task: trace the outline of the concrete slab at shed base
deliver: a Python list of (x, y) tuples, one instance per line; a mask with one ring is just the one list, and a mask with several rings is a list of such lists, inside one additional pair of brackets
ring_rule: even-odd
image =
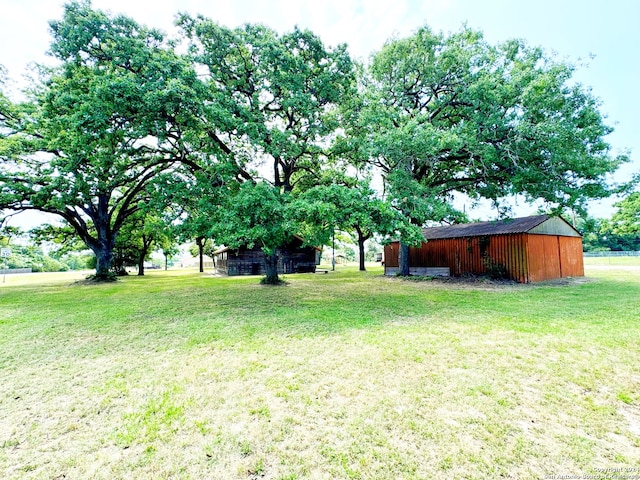
[[(450, 267), (410, 267), (409, 271), (410, 275), (417, 276), (437, 276), (450, 277)], [(391, 276), (396, 275), (399, 271), (399, 267), (385, 267), (385, 275)]]

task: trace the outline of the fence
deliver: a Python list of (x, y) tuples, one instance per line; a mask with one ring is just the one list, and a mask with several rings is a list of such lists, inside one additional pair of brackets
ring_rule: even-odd
[(583, 255), (585, 257), (617, 257), (636, 256), (640, 256), (640, 251), (596, 251), (592, 252), (584, 252)]
[(0, 275), (9, 274), (28, 273), (32, 273), (32, 268), (16, 268), (14, 269), (0, 269)]

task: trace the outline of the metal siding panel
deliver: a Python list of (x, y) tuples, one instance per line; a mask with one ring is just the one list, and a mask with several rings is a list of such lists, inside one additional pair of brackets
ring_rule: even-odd
[(465, 273), (480, 274), (484, 273), (485, 270), (480, 253), (480, 246), (479, 237), (475, 237), (471, 239), (471, 248), (468, 248), (465, 253), (466, 253), (467, 268), (465, 269)]
[(584, 272), (582, 239), (574, 237), (559, 237), (559, 246), (561, 262), (561, 275), (564, 277), (584, 276)]
[(505, 261), (504, 263), (507, 269), (510, 279), (514, 280), (519, 281), (519, 265), (516, 254), (518, 250), (517, 246), (518, 239), (518, 235), (511, 235), (504, 238), (505, 244), (504, 249), (505, 247), (504, 255)]
[(527, 249), (527, 237), (529, 236), (522, 234), (524, 235), (518, 235), (518, 244), (517, 259), (519, 267), (519, 281), (523, 283), (528, 283), (529, 279), (528, 270), (529, 272)]
[(427, 258), (429, 253), (430, 246), (427, 244), (430, 242), (426, 242), (419, 247), (410, 247), (409, 250), (410, 267), (424, 267), (428, 266)]
[(558, 217), (550, 217), (549, 219), (529, 230), (528, 233), (533, 234), (552, 235), (560, 237), (580, 237), (580, 233), (562, 218)]
[(561, 278), (561, 267), (559, 251), (559, 241), (557, 236), (546, 236), (544, 241), (545, 247), (545, 280)]
[(582, 238), (574, 238), (569, 241), (573, 248), (572, 250), (575, 261), (574, 268), (575, 266), (574, 276), (584, 276), (584, 264), (583, 245)]
[(398, 257), (399, 253), (399, 242), (394, 242), (384, 246), (384, 258), (385, 266), (394, 267), (399, 267), (398, 263), (399, 259)]
[[(512, 234), (510, 235), (499, 235), (490, 238), (488, 253), (492, 261), (503, 266), (507, 272), (509, 278), (516, 281), (523, 282), (527, 281), (524, 275), (525, 268), (524, 267), (525, 261), (523, 237), (525, 236), (521, 234)], [(486, 266), (483, 265), (483, 270), (486, 271)]]
[(490, 255), (494, 262), (503, 266), (509, 271), (510, 266), (511, 266), (507, 259), (508, 255), (507, 248), (507, 236), (505, 235), (498, 236), (492, 237), (489, 250), (490, 251)]
[(507, 272), (508, 277), (513, 279), (513, 271), (514, 265), (512, 261), (512, 249), (513, 235), (502, 235), (498, 240), (498, 249), (495, 254), (496, 256), (496, 261), (504, 266)]
[(501, 250), (499, 254), (499, 261), (505, 268), (510, 279), (515, 280), (517, 279), (517, 272), (518, 266), (514, 259), (514, 252), (516, 251), (516, 247), (514, 243), (517, 239), (516, 235), (506, 235), (502, 236), (500, 244)]
[(512, 235), (505, 239), (506, 244), (505, 247), (505, 256), (506, 260), (505, 264), (509, 273), (509, 278), (516, 281), (521, 281), (520, 276), (520, 263), (518, 260), (518, 256), (517, 254), (519, 250), (518, 246), (519, 242), (519, 235)]
[(545, 254), (544, 245), (544, 240), (545, 236), (537, 235), (528, 235), (527, 240), (528, 246), (527, 253), (528, 251), (529, 279), (530, 282), (535, 282), (545, 280), (545, 262), (544, 258)]
[[(520, 234), (490, 236), (487, 252), (493, 261), (503, 264), (512, 280), (524, 283), (541, 281), (566, 276), (584, 276), (582, 256), (582, 242), (580, 237), (561, 237), (549, 235)], [(469, 237), (467, 238), (453, 238), (433, 240), (423, 243), (420, 248), (410, 248), (411, 267), (449, 267), (452, 276), (459, 276), (466, 273), (481, 274), (487, 272), (480, 253), (480, 237)], [(385, 266), (398, 267), (398, 241), (384, 247)]]
[(523, 283), (527, 283), (531, 282), (530, 274), (531, 270), (531, 260), (529, 252), (530, 245), (529, 240), (529, 235), (523, 237), (523, 244), (524, 242), (523, 249), (525, 258), (525, 262), (526, 268), (524, 272), (525, 278)]
[(431, 254), (429, 260), (431, 264), (428, 266), (439, 267), (449, 267), (453, 275), (456, 275), (454, 268), (455, 262), (451, 260), (455, 257), (455, 250), (450, 240), (436, 240), (434, 241), (430, 241), (426, 244), (431, 245), (430, 250)]
[(454, 276), (459, 276), (461, 273), (461, 254), (459, 242), (456, 242), (452, 240), (443, 240), (443, 245), (445, 249), (444, 253), (447, 260), (449, 264), (450, 270)]
[(529, 249), (529, 273), (531, 282), (535, 282), (558, 278), (560, 278), (561, 273), (560, 268), (560, 259), (558, 245), (558, 236), (544, 235), (528, 235)]

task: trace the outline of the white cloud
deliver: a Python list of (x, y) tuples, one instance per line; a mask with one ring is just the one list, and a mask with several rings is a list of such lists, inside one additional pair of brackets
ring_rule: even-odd
[(46, 54), (50, 40), (48, 21), (61, 16), (62, 8), (54, 3), (42, 2), (35, 0), (11, 0), (2, 5), (2, 20), (0, 24), (0, 46), (2, 50), (0, 57), (0, 63), (8, 69), (9, 74), (14, 80), (18, 80), (25, 72), (27, 65), (33, 62), (43, 63), (47, 60)]

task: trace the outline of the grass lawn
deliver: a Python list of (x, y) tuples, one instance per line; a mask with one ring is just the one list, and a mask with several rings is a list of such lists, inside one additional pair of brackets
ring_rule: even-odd
[(382, 277), (379, 266), (363, 274), (348, 266), (326, 275), (287, 276), (288, 286), (260, 287), (257, 278), (219, 278), (192, 272), (151, 272), (145, 277), (128, 277), (114, 284), (86, 286), (65, 275), (15, 277), (0, 286), (0, 471), (5, 479), (184, 479), (314, 479), (543, 478), (558, 475), (597, 475), (605, 469), (620, 468), (628, 475), (640, 475), (640, 269), (587, 267), (588, 279), (533, 286), (405, 281)]
[(608, 257), (584, 257), (584, 265), (601, 265), (624, 266), (640, 266), (640, 256), (623, 256), (617, 257), (612, 256)]

